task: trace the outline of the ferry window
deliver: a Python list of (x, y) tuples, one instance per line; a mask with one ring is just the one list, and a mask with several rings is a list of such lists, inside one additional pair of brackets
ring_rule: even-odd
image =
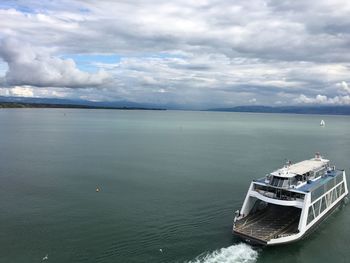
[(275, 189), (270, 187), (263, 186), (255, 184), (254, 185), (254, 189), (258, 191), (261, 190), (261, 191), (265, 191), (273, 193), (275, 192)]
[(274, 185), (276, 182), (275, 176), (274, 178), (273, 176), (271, 183), (271, 185)]
[(277, 187), (287, 187), (289, 186), (288, 179), (277, 177), (274, 176), (272, 180), (271, 185)]
[(325, 197), (322, 197), (321, 206), (321, 211), (319, 212), (323, 212), (326, 208), (326, 201)]
[(324, 191), (326, 192), (332, 188), (333, 188), (335, 184), (335, 180), (333, 177), (331, 180), (327, 182), (324, 186)]
[(345, 191), (344, 187), (344, 183), (340, 184), (337, 188), (337, 191), (338, 197), (344, 193)]
[(278, 183), (278, 187), (282, 187), (283, 185), (284, 180), (282, 179), (280, 179)]
[(341, 196), (340, 195), (340, 184), (335, 190), (337, 193), (337, 197)]
[(345, 191), (344, 184), (343, 182), (340, 186), (341, 188), (340, 192), (341, 196)]
[(264, 190), (265, 192), (266, 188), (267, 187), (259, 185), (255, 184), (254, 187), (256, 190)]
[(308, 213), (307, 224), (309, 224), (314, 218), (314, 216), (313, 211), (311, 206), (310, 205)]
[(319, 200), (312, 206), (314, 206), (315, 214), (316, 218), (318, 216), (320, 207), (321, 200)]
[(315, 177), (321, 176), (325, 174), (325, 168), (324, 168), (320, 170), (315, 172)]
[(336, 189), (333, 189), (331, 193), (332, 198), (331, 196), (331, 202), (333, 203), (336, 199)]
[(272, 183), (270, 183), (274, 186), (278, 187), (278, 185), (280, 181), (278, 177), (273, 177)]
[(291, 178), (289, 179), (290, 185), (297, 185), (297, 182), (301, 180), (302, 179), (298, 180), (295, 176), (294, 178)]
[(336, 178), (336, 184), (337, 184), (343, 181), (343, 176), (341, 175), (337, 175)]
[(341, 185), (337, 186), (336, 190), (338, 198), (341, 194), (340, 189)]
[(318, 187), (318, 188), (314, 190), (311, 194), (311, 198), (312, 202), (321, 196), (325, 193), (324, 188), (325, 187)]
[(302, 199), (303, 199), (304, 196), (298, 193), (296, 193), (295, 196), (295, 198)]

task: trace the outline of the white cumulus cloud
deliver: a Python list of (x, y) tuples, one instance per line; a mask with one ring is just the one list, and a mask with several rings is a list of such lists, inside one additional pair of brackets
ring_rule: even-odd
[(0, 56), (8, 65), (8, 69), (5, 76), (5, 82), (9, 85), (27, 85), (41, 87), (60, 87), (79, 88), (93, 86), (98, 86), (106, 83), (109, 79), (109, 76), (103, 69), (93, 74), (81, 71), (76, 66), (75, 62), (71, 59), (64, 59), (50, 55), (44, 50), (36, 49), (29, 45), (10, 38), (11, 39), (3, 39), (0, 43)]
[(337, 87), (339, 87), (341, 92), (344, 93), (350, 94), (350, 88), (346, 81), (342, 81), (342, 82), (336, 84)]
[(333, 105), (350, 105), (350, 96), (348, 95), (344, 96), (340, 96), (328, 97), (324, 95), (318, 95), (314, 97), (309, 97), (303, 94), (302, 93), (299, 97), (294, 99), (294, 103), (295, 102), (299, 104), (313, 104), (326, 105), (324, 104)]

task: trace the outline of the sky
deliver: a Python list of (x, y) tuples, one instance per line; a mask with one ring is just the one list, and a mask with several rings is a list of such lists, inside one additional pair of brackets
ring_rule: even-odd
[(300, 1), (296, 0), (233, 0), (175, 0), (171, 1), (149, 0), (74, 0), (46, 1), (20, 0), (14, 1), (0, 0), (0, 96), (46, 97), (98, 101), (127, 101), (190, 109), (202, 109), (216, 107), (231, 107), (241, 105), (350, 105), (350, 0), (337, 0)]

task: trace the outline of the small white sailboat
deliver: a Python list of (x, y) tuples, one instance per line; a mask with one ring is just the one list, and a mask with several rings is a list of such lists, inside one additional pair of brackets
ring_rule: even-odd
[(320, 126), (324, 127), (325, 125), (325, 121), (322, 119), (320, 123)]

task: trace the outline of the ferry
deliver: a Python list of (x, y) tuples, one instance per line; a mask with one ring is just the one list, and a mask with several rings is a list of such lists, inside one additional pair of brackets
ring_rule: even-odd
[(273, 245), (284, 244), (296, 241), (304, 237), (309, 233), (331, 213), (335, 208), (339, 206), (348, 194), (348, 190), (345, 171), (338, 169), (330, 165), (330, 161), (324, 158), (317, 152), (314, 158), (293, 164), (290, 161), (283, 167), (269, 174), (262, 178), (252, 181), (241, 209), (236, 211), (233, 226), (233, 234), (238, 236), (248, 243), (270, 246)]

